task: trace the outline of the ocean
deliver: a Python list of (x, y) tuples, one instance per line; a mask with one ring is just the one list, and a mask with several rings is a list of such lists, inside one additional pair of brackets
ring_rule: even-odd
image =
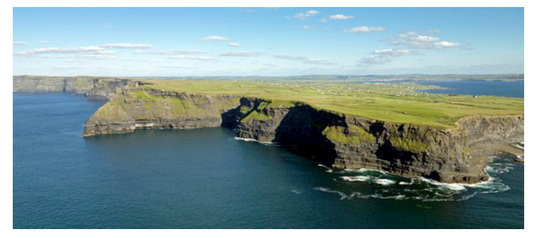
[(333, 171), (326, 167), (274, 145), (267, 145), (235, 139), (232, 131), (222, 128), (186, 130), (148, 130), (122, 135), (82, 138), (84, 122), (103, 102), (90, 101), (81, 96), (61, 93), (53, 94), (13, 94), (13, 228), (28, 228), (524, 228), (524, 166), (504, 157), (496, 157), (487, 169), (492, 179), (486, 182), (470, 186), (458, 184), (442, 184), (423, 179), (410, 179), (376, 171), (364, 170)]
[(478, 96), (483, 95), (487, 95), (509, 97), (517, 97), (524, 98), (524, 81), (495, 81), (473, 80), (461, 80), (459, 81), (412, 81), (412, 82), (424, 85), (434, 85), (442, 87), (447, 89), (441, 89), (421, 90), (429, 93), (448, 94), (459, 94), (476, 95)]

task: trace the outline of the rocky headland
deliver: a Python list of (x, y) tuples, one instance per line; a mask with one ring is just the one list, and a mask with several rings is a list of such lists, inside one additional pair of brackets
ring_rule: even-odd
[(91, 77), (87, 76), (71, 77), (51, 77), (29, 76), (13, 76), (13, 91), (20, 93), (43, 93), (64, 92), (84, 95), (86, 98), (97, 100), (108, 100), (116, 93), (116, 89), (123, 88), (127, 85), (135, 85), (141, 82), (127, 79), (106, 77)]
[(377, 120), (320, 109), (306, 103), (295, 101), (282, 101), (232, 95), (209, 95), (151, 89), (143, 86), (143, 81), (116, 78), (82, 77), (44, 77), (14, 76), (14, 92), (30, 93), (37, 92), (70, 92), (108, 101), (87, 120), (83, 134), (86, 137), (110, 134), (129, 133), (139, 129), (181, 129), (215, 127), (225, 127), (234, 130), (237, 137), (257, 140), (261, 142), (271, 142), (336, 169), (375, 169), (410, 177), (423, 177), (449, 183), (474, 183), (487, 180), (488, 176), (484, 170), (489, 162), (489, 155), (503, 152), (504, 146), (523, 141), (524, 133), (524, 115), (483, 116), (479, 115), (461, 118), (453, 126), (446, 128), (404, 123), (396, 123)]

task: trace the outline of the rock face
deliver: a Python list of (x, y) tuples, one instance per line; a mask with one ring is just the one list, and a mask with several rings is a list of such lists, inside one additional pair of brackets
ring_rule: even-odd
[(473, 183), (489, 179), (484, 169), (488, 163), (488, 156), (475, 156), (481, 154), (474, 145), (485, 141), (486, 155), (498, 152), (493, 150), (493, 144), (517, 142), (523, 141), (523, 116), (481, 117), (463, 118), (455, 127), (448, 129), (438, 129), (424, 126), (383, 122), (321, 110), (300, 103), (290, 108), (273, 108), (268, 105), (258, 112), (266, 116), (241, 121), (237, 128), (238, 137), (255, 139), (260, 141), (275, 142), (291, 150), (338, 169), (375, 169), (409, 177), (420, 176), (444, 182)]
[(90, 136), (110, 134), (117, 134), (133, 132), (137, 129), (188, 129), (197, 128), (220, 127), (223, 123), (223, 119), (222, 114), (236, 108), (240, 103), (239, 97), (227, 96), (208, 96), (151, 90), (135, 89), (121, 90), (104, 105), (100, 108), (87, 120), (84, 132), (84, 136)]
[(134, 85), (137, 83), (131, 80), (116, 78), (92, 77), (51, 77), (29, 76), (14, 76), (13, 85), (13, 91), (21, 93), (39, 93), (62, 92), (66, 92), (83, 95), (91, 99), (100, 100), (106, 100), (111, 98), (116, 93), (116, 89), (123, 88), (128, 85)]
[(275, 101), (258, 98), (218, 95), (204, 95), (162, 91), (145, 88), (131, 81), (118, 79), (106, 80), (95, 78), (51, 78), (44, 80), (25, 79), (14, 83), (14, 90), (20, 92), (71, 92), (81, 94), (94, 98), (109, 98), (108, 102), (96, 111), (86, 122), (84, 133), (85, 137), (109, 134), (129, 133), (139, 129), (180, 129), (225, 126), (235, 131), (238, 137), (276, 143), (283, 147), (337, 169), (375, 169), (411, 177), (421, 176), (443, 182), (473, 183), (489, 179), (484, 169), (489, 162), (488, 155), (495, 153), (502, 144), (524, 141), (524, 116), (475, 116), (463, 118), (452, 127), (445, 129), (416, 125), (385, 122), (318, 109), (301, 102)]

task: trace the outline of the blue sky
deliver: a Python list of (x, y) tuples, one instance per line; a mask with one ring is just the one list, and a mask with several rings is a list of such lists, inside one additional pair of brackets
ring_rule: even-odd
[(52, 75), (162, 76), (236, 76), (259, 75), (274, 76), (320, 74), (477, 74), (524, 73), (524, 8), (519, 8), (13, 8), (13, 22), (14, 74)]

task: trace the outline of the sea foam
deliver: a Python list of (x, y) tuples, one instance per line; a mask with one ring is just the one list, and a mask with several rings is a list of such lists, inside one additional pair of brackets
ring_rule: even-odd
[(370, 179), (370, 176), (341, 176), (340, 178), (344, 179), (343, 180), (352, 182), (355, 181), (359, 181), (361, 182), (366, 181)]
[(248, 138), (234, 137), (235, 140), (239, 140), (249, 142), (254, 142), (262, 144), (270, 145), (274, 145), (274, 143), (272, 142), (268, 142), (256, 140), (257, 139)]
[(388, 179), (377, 179), (374, 181), (377, 185), (378, 184), (386, 186), (391, 185), (396, 183), (395, 181)]

